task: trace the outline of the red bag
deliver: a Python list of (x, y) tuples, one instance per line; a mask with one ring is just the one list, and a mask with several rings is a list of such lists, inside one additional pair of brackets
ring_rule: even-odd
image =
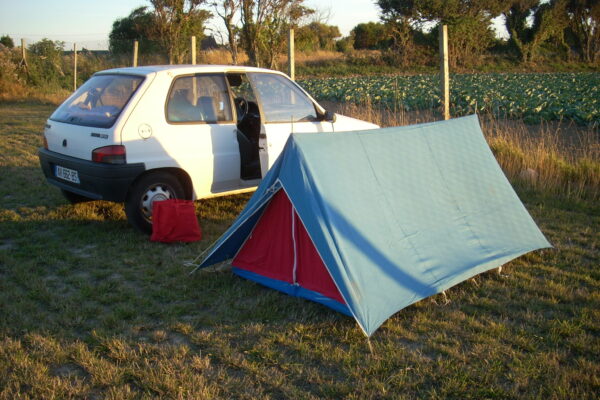
[(191, 242), (201, 240), (202, 235), (195, 212), (195, 208), (192, 200), (169, 199), (167, 200), (153, 202), (152, 221), (152, 234), (150, 240), (167, 243), (174, 242)]

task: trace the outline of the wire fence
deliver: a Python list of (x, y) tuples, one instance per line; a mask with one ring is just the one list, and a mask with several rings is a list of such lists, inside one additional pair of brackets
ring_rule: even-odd
[[(23, 39), (12, 48), (0, 45), (0, 87), (6, 92), (11, 86), (15, 87), (19, 85), (34, 86), (49, 92), (59, 89), (74, 90), (98, 71), (114, 68), (129, 67), (135, 65), (161, 65), (169, 63), (169, 57), (152, 41), (143, 38), (137, 41), (127, 40), (119, 40), (103, 41), (103, 49), (91, 50), (85, 47), (86, 41), (82, 43), (54, 41), (46, 39), (29, 44), (27, 40)], [(213, 64), (231, 64), (231, 57), (226, 49), (214, 48), (198, 51), (187, 48), (183, 63), (193, 63), (192, 54), (196, 54), (195, 61), (200, 63)], [(201, 42), (196, 42), (195, 50), (200, 50)], [(190, 37), (189, 47), (193, 41)]]

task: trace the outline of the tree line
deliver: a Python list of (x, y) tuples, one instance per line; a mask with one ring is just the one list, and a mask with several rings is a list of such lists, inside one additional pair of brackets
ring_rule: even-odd
[[(233, 63), (238, 64), (240, 51), (245, 51), (251, 65), (277, 68), (277, 56), (286, 50), (286, 34), (291, 27), (297, 29), (298, 49), (334, 48), (334, 39), (341, 36), (337, 27), (328, 26), (313, 19), (318, 13), (304, 4), (304, 0), (149, 0), (150, 6), (139, 7), (131, 12), (129, 16), (116, 20), (113, 25), (109, 38), (109, 50), (115, 54), (131, 52), (131, 40), (139, 40), (141, 52), (163, 52), (167, 54), (169, 63), (182, 63), (189, 56), (189, 36), (195, 36), (206, 45), (217, 46), (213, 35), (220, 35), (225, 47), (230, 51)], [(222, 23), (223, 31), (215, 32), (210, 36), (206, 35), (206, 23), (213, 15)]]
[[(164, 55), (168, 63), (185, 63), (189, 58), (190, 47), (189, 38), (195, 35), (203, 48), (222, 47), (231, 53), (232, 62), (238, 65), (242, 51), (248, 57), (248, 64), (270, 68), (279, 68), (277, 57), (286, 51), (288, 29), (295, 28), (296, 50), (306, 52), (321, 50), (340, 51), (350, 54), (354, 49), (372, 49), (381, 51), (383, 61), (390, 65), (417, 66), (436, 63), (438, 27), (443, 23), (449, 27), (450, 65), (469, 67), (482, 63), (486, 56), (500, 56), (506, 59), (526, 64), (549, 60), (574, 61), (596, 64), (600, 61), (600, 0), (376, 0), (381, 16), (381, 21), (357, 24), (348, 37), (342, 37), (338, 27), (328, 24), (328, 17), (324, 11), (308, 7), (303, 0), (148, 0), (148, 5), (134, 9), (129, 15), (114, 21), (109, 37), (109, 52), (115, 56), (132, 54), (132, 40), (138, 40), (140, 53)], [(56, 77), (40, 74), (40, 79), (59, 79), (64, 75), (61, 69), (56, 67), (65, 43), (45, 39), (29, 46), (31, 53), (42, 58), (30, 68), (56, 72)], [(508, 38), (499, 40), (493, 29), (492, 20), (501, 16)], [(13, 39), (3, 35), (0, 42), (6, 48), (14, 47)], [(220, 29), (211, 32), (207, 22), (213, 17), (220, 25)], [(346, 58), (351, 62), (357, 62), (353, 53)]]
[[(376, 0), (382, 21), (358, 24), (348, 37), (342, 37), (338, 27), (327, 24), (328, 17), (321, 11), (308, 7), (303, 0), (149, 0), (150, 6), (134, 9), (130, 15), (114, 22), (110, 38), (110, 50), (115, 53), (130, 51), (130, 40), (137, 39), (142, 41), (142, 51), (168, 53), (169, 62), (182, 63), (190, 49), (186, 41), (189, 36), (205, 37), (206, 23), (212, 15), (221, 22), (222, 29), (212, 35), (221, 35), (221, 41), (230, 52), (234, 64), (238, 63), (240, 51), (244, 51), (252, 65), (276, 68), (278, 55), (285, 51), (287, 30), (292, 28), (296, 29), (296, 48), (300, 51), (328, 50), (377, 49), (388, 53), (393, 64), (411, 65), (434, 59), (437, 48), (438, 25), (446, 24), (449, 28), (451, 64), (468, 66), (477, 64), (485, 54), (500, 54), (524, 63), (532, 63), (549, 56), (565, 61), (598, 62), (600, 58), (600, 0)], [(492, 25), (492, 19), (501, 17), (508, 36), (507, 40), (497, 38)]]
[[(594, 63), (599, 61), (600, 53), (600, 0), (463, 0), (377, 0), (382, 16), (382, 25), (387, 35), (388, 44), (400, 54), (403, 60), (410, 58), (422, 45), (428, 45), (425, 30), (428, 26), (433, 34), (437, 34), (437, 27), (441, 24), (448, 25), (450, 41), (450, 53), (454, 64), (471, 64), (484, 53), (494, 49), (497, 53), (503, 51), (524, 63), (531, 63), (537, 61), (545, 51), (558, 58), (568, 61), (577, 59), (583, 62)], [(492, 20), (497, 17), (502, 17), (508, 37), (507, 41), (499, 41), (495, 36), (492, 26)]]

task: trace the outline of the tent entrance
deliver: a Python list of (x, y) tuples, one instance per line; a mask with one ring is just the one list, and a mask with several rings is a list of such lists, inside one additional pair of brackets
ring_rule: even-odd
[(232, 262), (234, 272), (243, 277), (284, 292), (288, 294), (316, 301), (349, 315), (351, 315), (341, 295), (317, 251), (312, 241), (284, 190), (279, 190), (273, 197), (250, 235)]

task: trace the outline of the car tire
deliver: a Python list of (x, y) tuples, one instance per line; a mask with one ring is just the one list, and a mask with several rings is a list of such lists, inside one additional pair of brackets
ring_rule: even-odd
[(156, 172), (143, 177), (133, 184), (128, 194), (125, 204), (125, 212), (130, 224), (143, 233), (152, 234), (152, 202), (176, 198), (181, 199), (185, 198), (185, 191), (180, 181), (172, 174), (165, 172)]
[(93, 201), (93, 199), (83, 196), (67, 190), (61, 189), (61, 192), (64, 197), (68, 202), (72, 204), (76, 204), (86, 202)]

